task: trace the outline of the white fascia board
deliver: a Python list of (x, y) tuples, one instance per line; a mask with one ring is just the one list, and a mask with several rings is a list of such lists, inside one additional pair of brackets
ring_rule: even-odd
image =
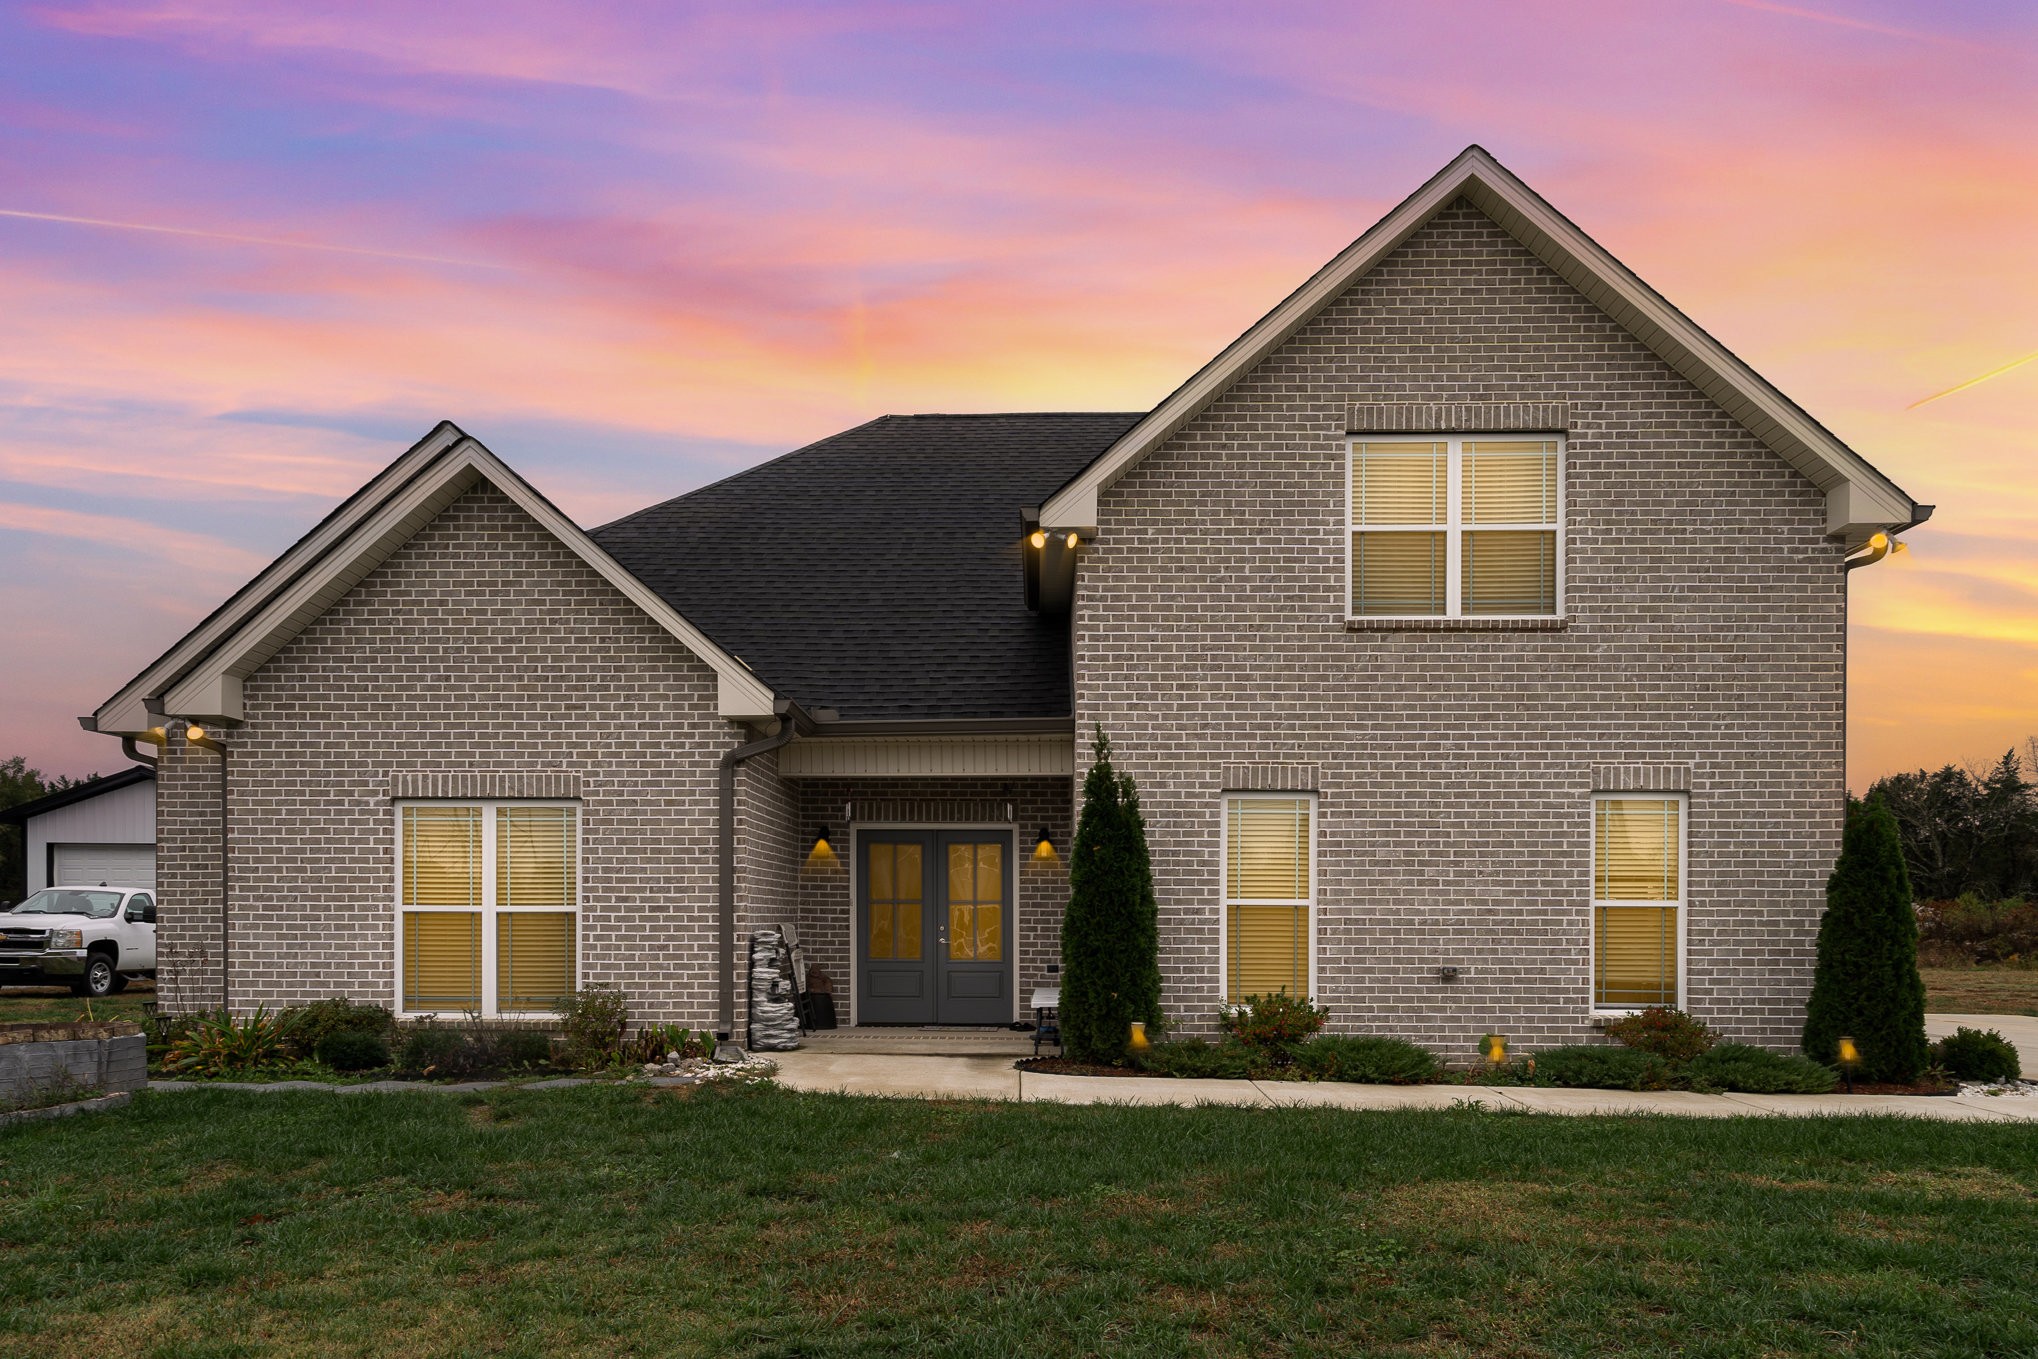
[(769, 686), (721, 649), (598, 546), (581, 529), (477, 441), (465, 437), (444, 456), (383, 496), (369, 512), (353, 520), (350, 536), (333, 545), (316, 567), (293, 577), (239, 615), (239, 623), (163, 692), (162, 707), (170, 716), (241, 720), (240, 683), (460, 495), (483, 479), (504, 494), (717, 673), (718, 715), (737, 720), (763, 720), (773, 715), (775, 696)]
[(309, 568), (342, 541), (383, 502), (390, 488), (411, 478), (466, 435), (455, 426), (446, 421), (394, 461), (338, 509), (239, 590), (217, 611), (198, 625), (94, 712), (95, 727), (99, 732), (127, 735), (143, 733), (155, 724), (145, 700), (164, 689), (232, 633), (283, 584)]
[(1041, 524), (1050, 529), (1097, 523), (1099, 495), (1376, 265), (1451, 201), (1465, 196), (1822, 489), (1854, 488), (1848, 514), (1869, 513), (1879, 528), (1909, 523), (1916, 509), (1907, 495), (1684, 315), (1479, 147), (1468, 148), (1146, 416), (1083, 473), (1041, 506)]

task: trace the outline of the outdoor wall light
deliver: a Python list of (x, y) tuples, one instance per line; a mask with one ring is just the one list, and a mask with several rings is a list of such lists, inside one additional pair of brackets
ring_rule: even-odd
[(1036, 845), (1033, 852), (1033, 858), (1037, 861), (1052, 861), (1057, 857), (1049, 829), (1043, 826), (1038, 832)]
[(808, 857), (810, 862), (832, 859), (833, 852), (829, 837), (829, 828), (823, 824), (816, 833), (813, 845)]
[(1037, 550), (1044, 548), (1046, 541), (1046, 534), (1041, 530), (1037, 529), (1030, 534), (1029, 541), (1032, 547)]
[(1065, 545), (1069, 550), (1073, 550), (1077, 548), (1079, 544), (1079, 535), (1071, 530), (1066, 536)]

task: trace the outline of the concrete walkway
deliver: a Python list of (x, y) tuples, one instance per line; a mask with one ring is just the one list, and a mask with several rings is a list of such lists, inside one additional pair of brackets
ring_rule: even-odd
[(1018, 1071), (1009, 1057), (947, 1057), (829, 1053), (800, 1051), (772, 1054), (779, 1067), (778, 1083), (789, 1089), (894, 1097), (1162, 1105), (1220, 1104), (1265, 1107), (1331, 1107), (1360, 1110), (1471, 1106), (1561, 1114), (1669, 1114), (1706, 1117), (1769, 1115), (1894, 1114), (1955, 1121), (2038, 1122), (2038, 1093), (1933, 1097), (1858, 1095), (1705, 1095), (1681, 1091), (1639, 1092), (1440, 1085), (1396, 1087), (1327, 1083), (1066, 1076)]

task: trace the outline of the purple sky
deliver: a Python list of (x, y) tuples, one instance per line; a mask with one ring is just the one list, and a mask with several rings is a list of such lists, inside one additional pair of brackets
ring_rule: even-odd
[(589, 525), (884, 411), (1136, 408), (1150, 405), (1467, 143), (1480, 141), (1647, 279), (1920, 498), (1941, 506), (1910, 558), (1855, 576), (1852, 776), (1995, 753), (2038, 730), (2038, 361), (1913, 409), (1913, 403), (2038, 351), (2038, 9), (2029, 4), (1509, 3), (1080, 6), (107, 3), (0, 8), (0, 624), (1, 750), (64, 774), (118, 767), (117, 748), (74, 722), (439, 417), (456, 419)]

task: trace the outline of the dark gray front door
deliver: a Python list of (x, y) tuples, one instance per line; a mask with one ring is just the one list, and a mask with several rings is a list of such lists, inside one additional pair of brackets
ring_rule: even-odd
[(862, 974), (862, 1022), (881, 1024), (1003, 1024), (1012, 1021), (1013, 871), (1010, 835), (994, 832), (930, 831), (922, 832), (872, 832), (859, 836), (857, 962)]

